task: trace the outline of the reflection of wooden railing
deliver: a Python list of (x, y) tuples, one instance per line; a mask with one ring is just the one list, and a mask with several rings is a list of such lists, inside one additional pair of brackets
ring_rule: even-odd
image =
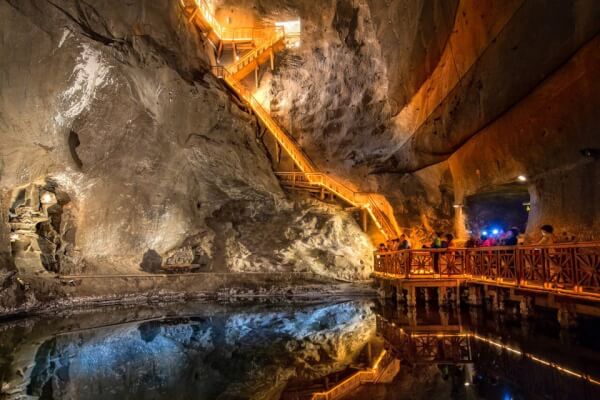
[(514, 382), (518, 382), (521, 388), (533, 389), (533, 385), (540, 380), (540, 371), (544, 376), (543, 382), (549, 382), (560, 379), (566, 382), (565, 388), (573, 389), (572, 385), (584, 384), (583, 392), (587, 391), (588, 396), (556, 396), (552, 385), (536, 388), (541, 390), (528, 390), (532, 394), (549, 394), (539, 398), (599, 398), (590, 394), (597, 393), (600, 386), (600, 380), (588, 374), (544, 358), (540, 355), (535, 355), (471, 331), (420, 333), (409, 332), (380, 316), (376, 317), (377, 334), (384, 338), (387, 344), (388, 351), (405, 362), (417, 364), (422, 363), (462, 363), (475, 362), (479, 371), (486, 369), (490, 366), (496, 376), (503, 376)]
[(560, 292), (567, 294), (600, 298), (600, 242), (589, 242), (572, 244), (559, 244), (547, 246), (513, 246), (458, 249), (422, 249), (375, 253), (375, 272), (383, 276), (407, 279), (416, 278), (456, 278), (487, 283), (493, 283), (509, 286)]
[(326, 391), (317, 392), (312, 395), (311, 400), (330, 400), (339, 399), (357, 389), (361, 385), (367, 383), (374, 383), (378, 382), (385, 370), (386, 365), (393, 359), (384, 349), (371, 367), (357, 372)]
[(468, 335), (462, 332), (457, 332), (451, 333), (445, 332), (423, 333), (415, 333), (407, 332), (402, 329), (395, 326), (380, 316), (377, 316), (376, 323), (377, 333), (383, 337), (392, 347), (391, 352), (398, 358), (405, 362), (414, 363), (464, 363), (472, 361), (471, 356), (471, 349)]
[[(254, 97), (251, 91), (245, 88), (239, 80), (244, 69), (267, 52), (272, 51), (276, 44), (285, 40), (286, 34), (283, 27), (273, 27), (270, 33), (272, 35), (228, 67), (220, 66), (212, 67), (212, 72), (218, 77), (224, 80), (228, 85), (253, 111), (263, 125), (271, 134), (280, 146), (293, 161), (299, 172), (283, 173), (277, 173), (278, 177), (284, 181), (303, 181), (308, 184), (324, 188), (343, 200), (355, 206), (366, 210), (377, 227), (387, 239), (397, 238), (397, 230), (392, 208), (383, 196), (374, 194), (354, 191), (339, 180), (318, 171), (315, 165), (301, 149), (299, 145), (271, 116)], [(184, 9), (192, 10), (190, 20), (194, 19), (196, 14), (202, 17), (202, 25), (208, 26), (221, 40), (225, 37), (227, 33), (214, 16), (213, 12), (205, 0), (181, 0), (181, 4)], [(251, 33), (241, 32), (236, 35)], [(381, 207), (382, 201), (387, 206)]]

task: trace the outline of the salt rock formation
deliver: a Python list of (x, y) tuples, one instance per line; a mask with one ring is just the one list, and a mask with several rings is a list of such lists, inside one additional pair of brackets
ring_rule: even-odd
[[(410, 229), (418, 240), (434, 229), (464, 233), (466, 215), (457, 215), (451, 205), (460, 204), (469, 196), (513, 183), (519, 174), (527, 175), (532, 212), (527, 232), (533, 236), (540, 223), (552, 223), (586, 240), (594, 237), (596, 216), (590, 209), (582, 218), (566, 210), (589, 209), (589, 204), (598, 203), (597, 191), (585, 188), (598, 173), (597, 152), (600, 147), (600, 136), (592, 126), (598, 101), (593, 76), (597, 68), (597, 37), (600, 30), (600, 8), (597, 1), (555, 2), (513, 0), (500, 2), (454, 1), (367, 1), (331, 0), (320, 2), (317, 8), (311, 1), (225, 0), (218, 2), (229, 10), (254, 9), (257, 17), (267, 21), (300, 18), (303, 25), (301, 46), (282, 55), (274, 73), (263, 72), (261, 93), (267, 93), (272, 113), (294, 134), (311, 157), (324, 169), (341, 176), (361, 189), (382, 192), (392, 201), (399, 224)], [(560, 110), (564, 123), (548, 113), (535, 119), (544, 103), (555, 111)], [(493, 125), (502, 126), (504, 133), (486, 134)], [(555, 143), (569, 155), (556, 157)], [(568, 196), (572, 190), (585, 196)], [(553, 149), (543, 148), (548, 141)], [(517, 143), (515, 136), (525, 139)]]
[[(371, 268), (370, 244), (351, 217), (334, 206), (288, 201), (273, 173), (264, 148), (255, 135), (256, 121), (207, 69), (208, 63), (203, 41), (173, 1), (88, 3), (79, 1), (1, 1), (0, 6), (2, 46), (0, 60), (0, 206), (0, 261), (5, 268), (13, 268), (13, 263), (26, 273), (49, 269), (66, 273), (105, 273), (141, 271), (155, 272), (164, 262), (195, 262), (208, 271), (231, 271), (309, 270), (349, 279), (366, 278)], [(51, 196), (56, 207), (44, 210), (38, 199), (44, 195)], [(43, 218), (43, 231), (35, 218)]]

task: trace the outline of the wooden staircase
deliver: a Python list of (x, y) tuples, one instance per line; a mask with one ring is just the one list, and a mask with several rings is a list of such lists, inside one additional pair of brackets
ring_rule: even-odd
[(242, 84), (241, 80), (260, 65), (270, 59), (272, 61), (275, 53), (285, 48), (287, 37), (283, 28), (275, 27), (257, 30), (251, 34), (243, 35), (236, 31), (223, 28), (216, 19), (206, 0), (181, 0), (180, 3), (190, 22), (194, 23), (213, 44), (217, 50), (221, 48), (224, 42), (255, 43), (254, 47), (239, 59), (228, 66), (214, 66), (211, 71), (226, 83), (253, 111), (262, 124), (285, 152), (294, 162), (297, 172), (276, 172), (284, 187), (310, 191), (329, 192), (345, 202), (366, 212), (387, 241), (397, 238), (399, 229), (391, 206), (384, 196), (378, 194), (355, 191), (338, 179), (319, 171), (315, 165), (301, 149), (300, 145), (279, 125), (254, 97), (251, 91)]

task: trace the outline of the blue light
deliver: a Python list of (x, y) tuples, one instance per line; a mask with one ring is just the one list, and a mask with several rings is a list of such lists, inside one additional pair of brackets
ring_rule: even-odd
[(499, 233), (499, 229), (493, 229), (492, 231), (493, 235), (497, 235)]
[(483, 231), (482, 233), (485, 237), (486, 235), (487, 237), (488, 233), (487, 231)]

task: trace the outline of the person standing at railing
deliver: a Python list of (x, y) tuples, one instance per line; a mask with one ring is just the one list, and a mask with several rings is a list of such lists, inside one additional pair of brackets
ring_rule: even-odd
[(517, 231), (513, 228), (512, 228), (506, 232), (506, 236), (503, 240), (503, 245), (506, 246), (513, 246), (517, 245), (518, 241), (518, 231)]
[(482, 235), (480, 239), (480, 247), (492, 247), (496, 245), (496, 241), (493, 237), (489, 237), (485, 235)]
[(441, 240), (442, 233), (440, 232), (435, 232), (435, 234), (432, 240), (432, 242), (430, 248), (437, 249), (442, 248), (442, 238)]
[(552, 225), (543, 225), (540, 227), (540, 231), (542, 236), (540, 240), (535, 244), (539, 245), (550, 245), (554, 243), (555, 242), (553, 233), (554, 229)]
[(442, 241), (442, 248), (455, 248), (454, 237), (452, 234), (449, 233), (445, 235), (445, 239), (446, 240)]
[(400, 237), (400, 244), (399, 249), (402, 250), (406, 250), (411, 249), (411, 243), (407, 236), (404, 234), (403, 233)]

